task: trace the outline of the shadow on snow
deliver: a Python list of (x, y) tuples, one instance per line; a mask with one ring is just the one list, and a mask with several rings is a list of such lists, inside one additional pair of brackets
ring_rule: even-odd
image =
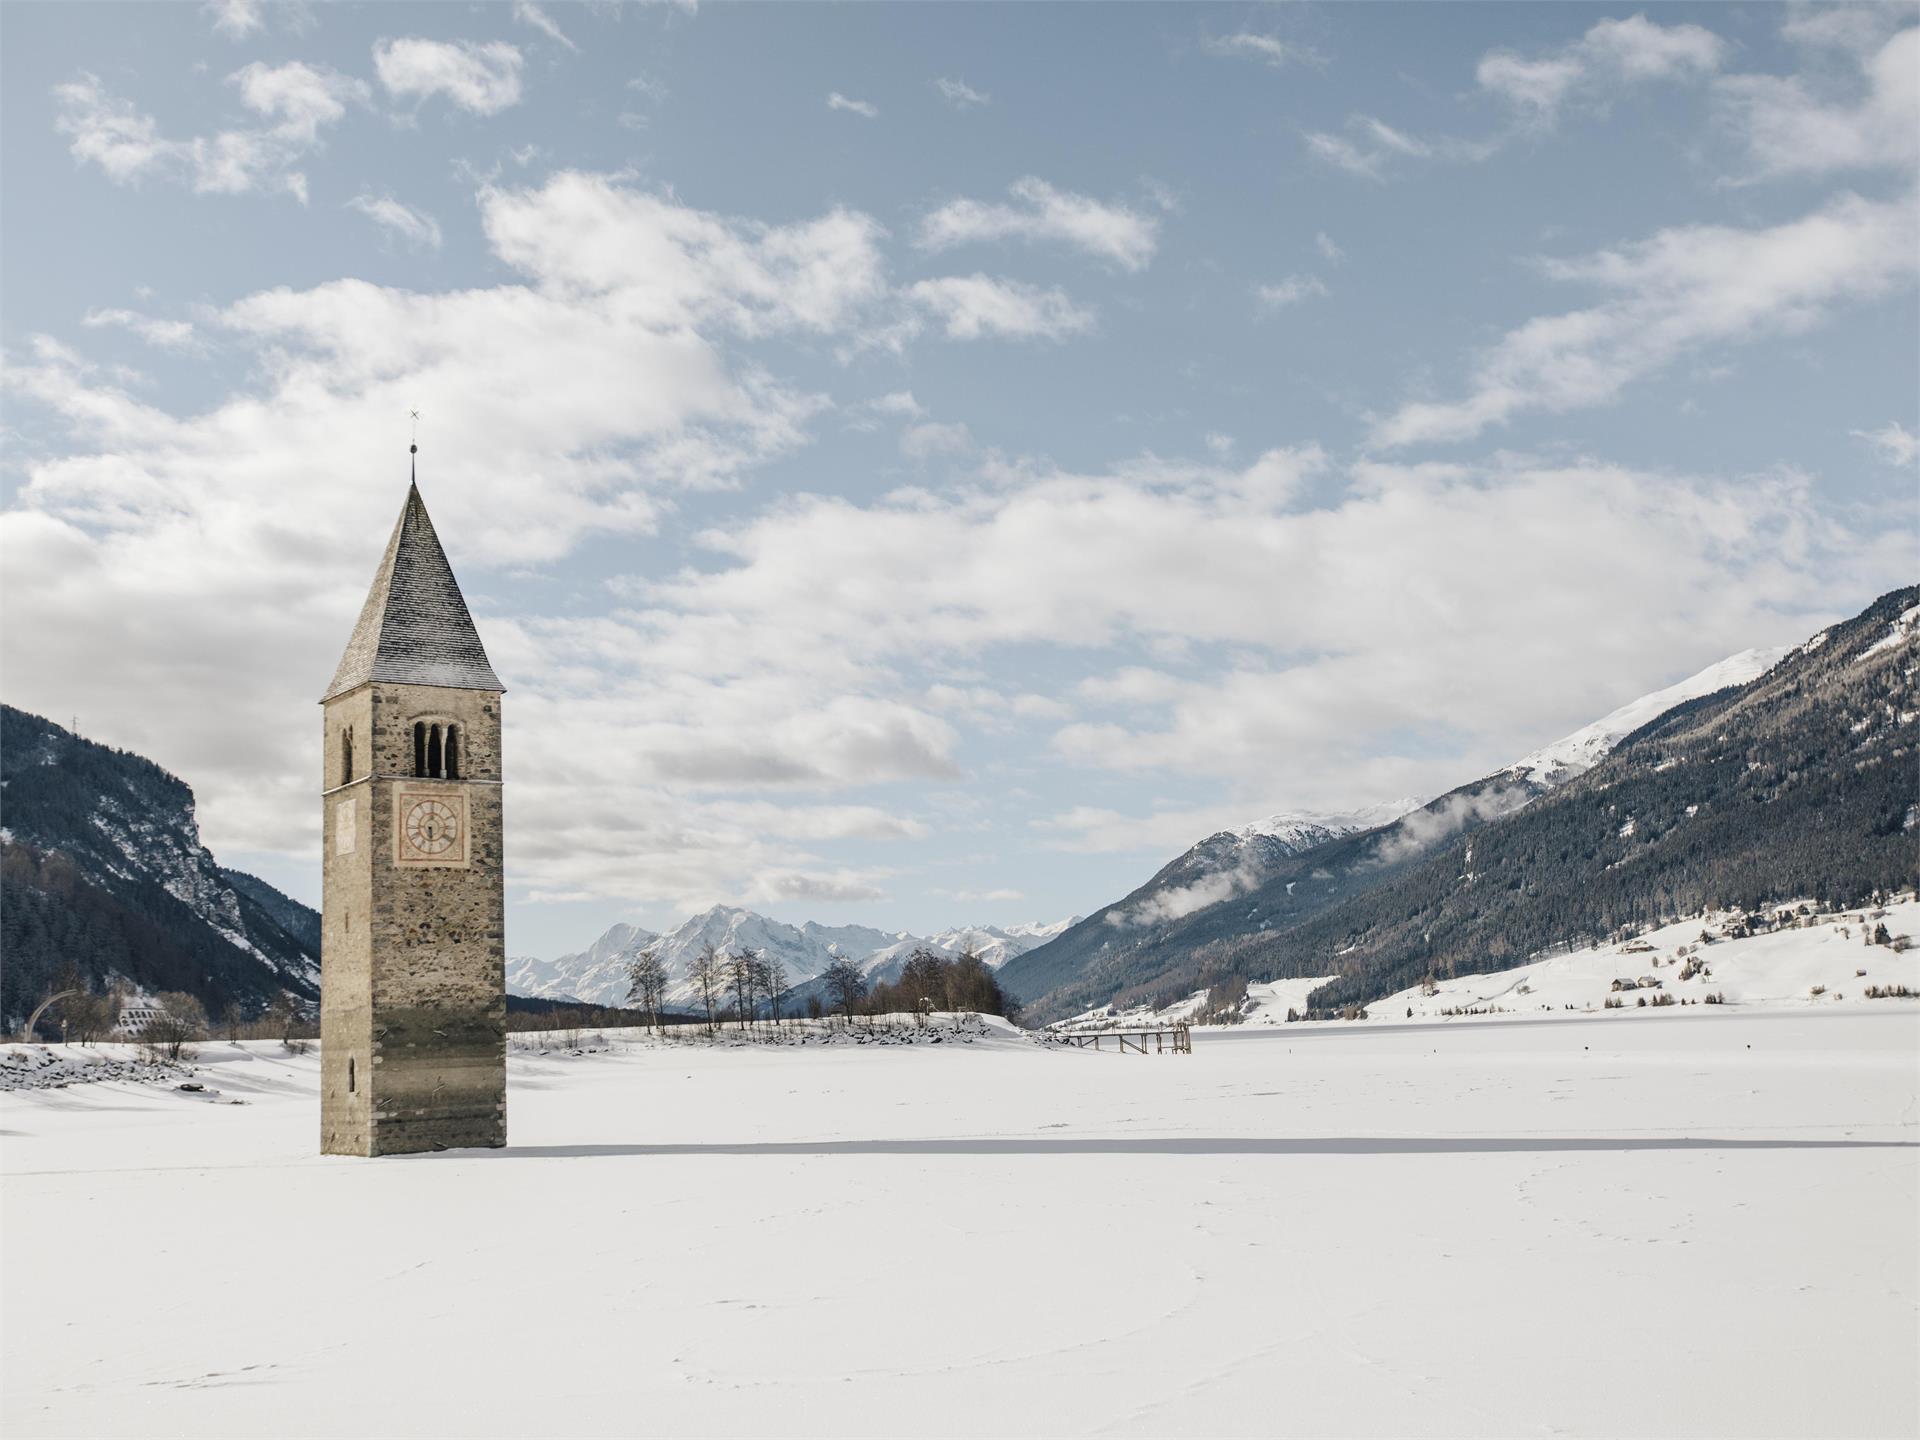
[(1359, 1136), (1351, 1137), (1252, 1137), (1086, 1138), (1004, 1137), (685, 1143), (597, 1143), (511, 1146), (482, 1154), (507, 1158), (697, 1157), (704, 1156), (843, 1156), (1262, 1155), (1381, 1155), (1675, 1151), (1707, 1151), (1920, 1148), (1920, 1142), (1899, 1140), (1744, 1138), (1673, 1136), (1573, 1137), (1551, 1136), (1419, 1137)]

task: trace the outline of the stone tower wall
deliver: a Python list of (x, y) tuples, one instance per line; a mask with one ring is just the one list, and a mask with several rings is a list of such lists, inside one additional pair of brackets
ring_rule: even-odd
[[(373, 859), (376, 831), (372, 822), (374, 783), (371, 778), (372, 691), (365, 686), (323, 706), (323, 870), (321, 1026), (322, 1152), (371, 1155), (371, 934)], [(353, 733), (351, 778), (344, 778), (345, 734)]]
[[(503, 829), (500, 745), (500, 696), (496, 692), (374, 682), (327, 704), (330, 776), (339, 776), (338, 736), (353, 705), (366, 720), (355, 745), (367, 744), (365, 795), (353, 814), (361, 830), (352, 854), (337, 853), (333, 826), (341, 823), (335, 805), (348, 791), (331, 792), (323, 1017), (328, 1058), (323, 1068), (323, 1148), (335, 1153), (380, 1154), (505, 1143), (505, 1045)], [(465, 799), (467, 837), (456, 864), (396, 865), (396, 803), (401, 792)], [(451, 782), (413, 778), (412, 725), (422, 720), (456, 723), (461, 737), (460, 778)], [(348, 1054), (358, 1049), (356, 1090), (346, 1090), (346, 1054), (335, 1054), (337, 1032)], [(341, 999), (332, 1010), (337, 952)]]

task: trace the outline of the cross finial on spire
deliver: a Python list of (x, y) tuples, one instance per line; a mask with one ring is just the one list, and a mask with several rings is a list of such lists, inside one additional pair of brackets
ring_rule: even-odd
[[(417, 408), (412, 408), (409, 412), (411, 423), (411, 434), (409, 452), (411, 457), (417, 456), (418, 447), (417, 442), (418, 423), (421, 413)], [(410, 458), (410, 480), (417, 481), (417, 460)]]

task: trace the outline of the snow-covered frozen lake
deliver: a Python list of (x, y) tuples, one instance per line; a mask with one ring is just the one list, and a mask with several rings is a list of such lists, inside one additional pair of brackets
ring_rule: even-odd
[(317, 1157), (316, 1058), (212, 1042), (201, 1051), (211, 1098), (121, 1082), (3, 1095), (4, 1429), (10, 1435), (1033, 1434), (1896, 1435), (1920, 1430), (1920, 1011), (1890, 1001), (1883, 1012), (1749, 1014), (1732, 1007), (1554, 1021), (1198, 1034), (1191, 1058), (1048, 1050), (1014, 1040), (914, 1048), (658, 1049), (512, 1060), (510, 1149), (372, 1161)]

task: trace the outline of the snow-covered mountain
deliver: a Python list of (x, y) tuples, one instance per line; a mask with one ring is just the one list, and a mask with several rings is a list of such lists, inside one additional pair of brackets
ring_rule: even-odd
[[(1122, 969), (1135, 981), (1159, 968), (1179, 966), (1199, 948), (1272, 929), (1277, 907), (1258, 898), (1275, 876), (1294, 874), (1302, 856), (1381, 829), (1381, 844), (1369, 852), (1372, 861), (1415, 854), (1437, 837), (1514, 812), (1589, 770), (1627, 737), (1677, 705), (1754, 681), (1790, 652), (1783, 648), (1747, 650), (1626, 705), (1479, 781), (1433, 801), (1402, 798), (1343, 814), (1286, 812), (1202, 839), (1135, 890), (1046, 945), (1037, 946), (1011, 966), (1002, 983), (1044, 1016), (1054, 996), (1074, 1011), (1114, 993)], [(1336, 886), (1311, 880), (1306, 890), (1287, 889), (1288, 906), (1330, 903), (1357, 879)]]
[(1598, 720), (1528, 755), (1508, 768), (1510, 775), (1547, 787), (1558, 785), (1588, 770), (1617, 745), (1619, 741), (1677, 705), (1734, 686), (1747, 684), (1775, 666), (1793, 647), (1749, 649), (1722, 660), (1677, 683), (1634, 700)]
[(588, 999), (617, 992), (619, 999), (596, 999), (594, 1003), (623, 1004), (627, 988), (626, 966), (645, 943), (656, 938), (655, 933), (626, 923), (615, 924), (584, 951), (547, 961), (533, 957), (509, 957), (506, 970), (506, 983), (509, 994), (548, 999)]
[(1410, 796), (1378, 803), (1349, 812), (1329, 813), (1298, 811), (1282, 812), (1223, 833), (1245, 840), (1266, 839), (1277, 841), (1291, 853), (1299, 853), (1342, 836), (1390, 823), (1426, 803), (1426, 798)]
[(625, 968), (642, 948), (656, 940), (672, 978), (667, 1001), (674, 1006), (692, 1006), (695, 996), (688, 977), (692, 963), (706, 944), (723, 954), (747, 950), (782, 963), (789, 983), (798, 988), (813, 980), (838, 958), (852, 959), (873, 980), (891, 979), (914, 950), (923, 948), (949, 958), (970, 949), (993, 968), (1064, 931), (1074, 920), (1006, 927), (962, 926), (928, 937), (861, 926), (788, 925), (740, 907), (716, 906), (660, 936), (630, 925), (615, 925), (585, 951), (548, 961), (525, 957), (509, 961), (507, 976), (509, 993), (551, 999), (575, 999), (603, 1005), (625, 1005), (628, 985)]

